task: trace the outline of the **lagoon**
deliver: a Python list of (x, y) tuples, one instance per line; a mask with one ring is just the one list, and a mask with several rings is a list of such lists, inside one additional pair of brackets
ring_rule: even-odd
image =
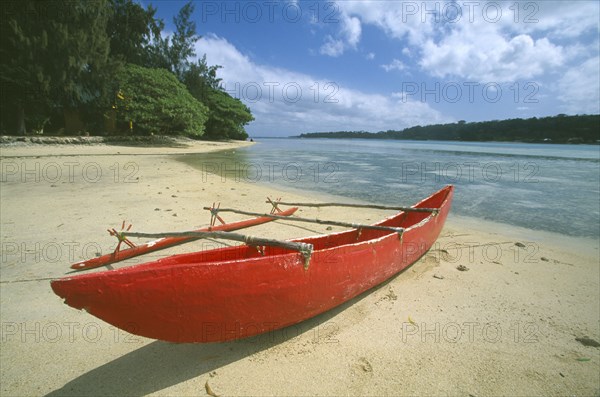
[(536, 230), (548, 231), (572, 236), (598, 238), (600, 233), (600, 145), (559, 145), (512, 143), (371, 140), (353, 139), (313, 139), (273, 138), (261, 140), (255, 145), (232, 152), (185, 156), (182, 160), (205, 172), (218, 172), (225, 178), (254, 183), (267, 184), (368, 202), (391, 205), (411, 204), (447, 184), (456, 185), (456, 192), (453, 207), (453, 214), (494, 221)]

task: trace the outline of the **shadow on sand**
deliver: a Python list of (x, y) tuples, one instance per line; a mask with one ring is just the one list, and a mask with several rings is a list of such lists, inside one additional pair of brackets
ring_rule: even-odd
[[(308, 332), (322, 326), (323, 330), (338, 329), (330, 326), (329, 320), (361, 300), (375, 290), (384, 287), (392, 280), (388, 281), (327, 312), (292, 326), (266, 334), (231, 342), (202, 344), (179, 344), (157, 341), (151, 343), (92, 370), (67, 383), (61, 388), (49, 393), (48, 397), (69, 396), (95, 396), (102, 395), (141, 396), (156, 392), (213, 371), (289, 340), (297, 336), (311, 338), (315, 335), (305, 336)], [(203, 395), (204, 390), (198, 392)]]
[[(285, 342), (299, 335), (311, 338), (320, 333), (309, 336), (305, 336), (309, 331), (317, 329), (332, 331), (338, 329), (336, 324), (328, 322), (334, 317), (376, 291), (385, 287), (406, 270), (406, 269), (381, 284), (363, 293), (339, 306), (317, 316), (286, 328), (269, 333), (232, 342), (199, 344), (179, 344), (157, 341), (151, 343), (90, 371), (69, 382), (61, 388), (49, 393), (46, 397), (71, 396), (96, 396), (100, 395), (141, 396), (156, 392), (215, 370), (232, 363)], [(200, 390), (199, 394), (204, 394), (204, 390)]]

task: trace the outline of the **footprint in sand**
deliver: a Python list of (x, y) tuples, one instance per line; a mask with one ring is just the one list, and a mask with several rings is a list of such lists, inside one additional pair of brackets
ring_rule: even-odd
[(374, 372), (372, 366), (368, 360), (364, 357), (360, 357), (357, 362), (357, 363), (353, 365), (355, 371), (366, 374)]

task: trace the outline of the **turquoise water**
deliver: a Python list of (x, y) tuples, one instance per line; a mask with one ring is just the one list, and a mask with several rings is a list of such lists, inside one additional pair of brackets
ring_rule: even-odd
[(479, 143), (461, 142), (312, 139), (264, 139), (255, 145), (227, 153), (197, 156), (186, 156), (185, 160), (204, 171), (221, 173), (228, 177), (251, 183), (264, 183), (342, 196), (363, 201), (385, 204), (412, 204), (445, 185), (452, 184), (456, 185), (453, 213), (540, 230), (556, 232), (573, 236), (598, 237), (600, 233), (600, 145), (555, 145), (508, 143)]

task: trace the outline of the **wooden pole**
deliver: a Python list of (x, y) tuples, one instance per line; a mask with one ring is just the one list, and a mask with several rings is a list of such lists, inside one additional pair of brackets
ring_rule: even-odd
[[(424, 212), (435, 213), (439, 212), (439, 208), (416, 208), (412, 207), (392, 206), (361, 204), (337, 203), (300, 203), (278, 202), (273, 202), (276, 204), (309, 207), (331, 207), (335, 206), (339, 207), (360, 208), (365, 208), (387, 210), (391, 210), (409, 212)], [(266, 201), (267, 203), (270, 201)]]
[(304, 258), (304, 267), (308, 268), (313, 249), (313, 245), (308, 243), (286, 241), (250, 236), (237, 233), (218, 231), (209, 231), (205, 232), (193, 231), (185, 232), (153, 233), (127, 232), (120, 232), (121, 235), (127, 237), (154, 238), (163, 238), (167, 237), (184, 238), (204, 239), (209, 238), (231, 240), (246, 243), (244, 244), (255, 246), (273, 246), (283, 248), (300, 252)]
[[(294, 221), (329, 225), (353, 228), (356, 229), (367, 229), (391, 231), (401, 234), (404, 232), (404, 228), (372, 225), (360, 224), (328, 220), (312, 219), (297, 217), (289, 217), (270, 214), (264, 214), (256, 213), (234, 209), (219, 208), (218, 211), (231, 212), (246, 215), (269, 217), (275, 219)], [(204, 207), (205, 210), (216, 211), (218, 209), (213, 209), (209, 207)]]

